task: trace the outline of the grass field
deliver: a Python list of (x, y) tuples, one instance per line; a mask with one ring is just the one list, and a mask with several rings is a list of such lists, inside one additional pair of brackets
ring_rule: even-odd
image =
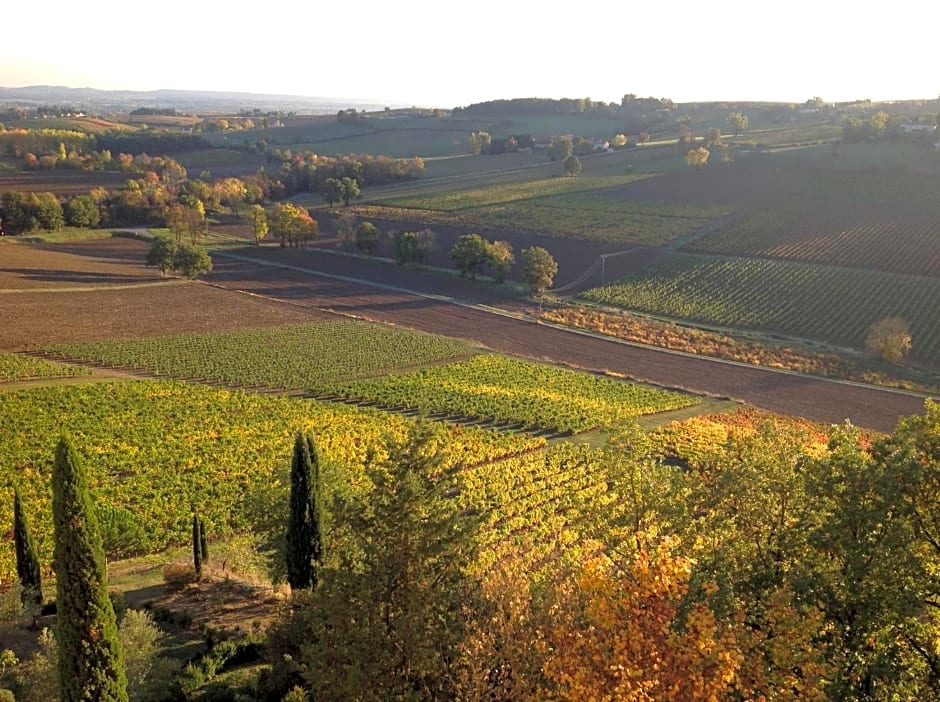
[(664, 259), (638, 275), (618, 283), (585, 292), (583, 299), (675, 318), (725, 326), (758, 329), (862, 349), (869, 327), (876, 321), (887, 316), (900, 316), (907, 320), (912, 330), (914, 356), (930, 363), (940, 362), (940, 308), (935, 304), (940, 298), (940, 279), (782, 261), (677, 254)]

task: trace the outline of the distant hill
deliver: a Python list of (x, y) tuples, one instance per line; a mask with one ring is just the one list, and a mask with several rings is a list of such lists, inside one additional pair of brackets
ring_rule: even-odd
[[(326, 97), (207, 91), (196, 91), (165, 89), (152, 91), (102, 90), (87, 88), (72, 88), (60, 86), (30, 86), (14, 88), (0, 87), (0, 104), (9, 107), (32, 107), (52, 105), (67, 106), (92, 112), (126, 112), (143, 107), (170, 108), (185, 112), (207, 112), (228, 113), (257, 109), (265, 111), (275, 110), (305, 114), (324, 114), (335, 113), (341, 109), (375, 110), (384, 108), (387, 103), (361, 98)], [(393, 108), (405, 105), (388, 105)]]

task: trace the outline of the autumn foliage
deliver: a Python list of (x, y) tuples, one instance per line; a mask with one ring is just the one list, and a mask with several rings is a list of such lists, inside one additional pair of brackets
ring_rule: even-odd
[(546, 632), (544, 673), (549, 685), (547, 699), (639, 702), (672, 700), (690, 702), (723, 699), (732, 689), (743, 660), (733, 625), (718, 620), (705, 604), (695, 604), (682, 616), (679, 608), (688, 593), (692, 564), (689, 559), (672, 555), (667, 548), (655, 554), (641, 550), (626, 572), (618, 573), (606, 558), (588, 561), (577, 581), (562, 586), (559, 601), (551, 613), (552, 627)]

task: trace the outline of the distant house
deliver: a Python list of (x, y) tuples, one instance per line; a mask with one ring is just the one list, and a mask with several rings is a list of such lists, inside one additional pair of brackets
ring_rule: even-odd
[(614, 151), (610, 145), (609, 141), (605, 140), (592, 140), (592, 145), (593, 151), (598, 152), (609, 152)]
[(900, 126), (902, 133), (909, 134), (927, 132), (932, 132), (936, 130), (936, 125), (921, 123), (902, 123)]

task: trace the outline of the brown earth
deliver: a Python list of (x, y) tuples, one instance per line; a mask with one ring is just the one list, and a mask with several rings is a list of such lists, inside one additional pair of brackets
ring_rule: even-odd
[(0, 173), (0, 192), (8, 191), (29, 192), (51, 192), (58, 196), (71, 196), (88, 193), (91, 189), (99, 186), (108, 189), (115, 188), (127, 180), (136, 177), (132, 174), (117, 172), (72, 170), (56, 170), (52, 171), (21, 171), (10, 173)]

